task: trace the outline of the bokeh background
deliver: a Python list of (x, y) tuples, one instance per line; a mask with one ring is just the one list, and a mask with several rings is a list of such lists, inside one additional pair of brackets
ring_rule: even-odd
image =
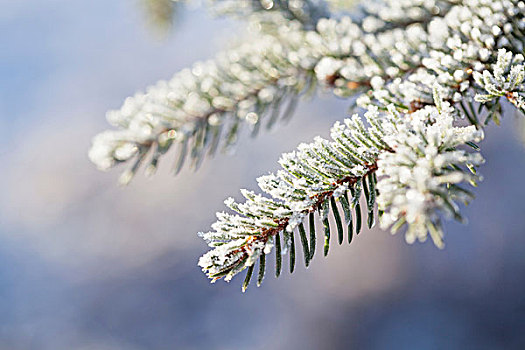
[(525, 349), (525, 241), (524, 198), (525, 153), (513, 114), (506, 117), (501, 127), (489, 126), (482, 148), (488, 163), (481, 169), (485, 179), (476, 191), (477, 199), (465, 209), (470, 224), (448, 223), (445, 250), (439, 251), (429, 242), (408, 247), (401, 236), (393, 236), (378, 230), (364, 231), (351, 245), (333, 246), (327, 259), (317, 255), (307, 272), (302, 263), (293, 275), (286, 273), (277, 281), (270, 272), (261, 288), (251, 287), (244, 295), (240, 291), (241, 276), (229, 284), (219, 282), (212, 286), (197, 266), (197, 258), (208, 248), (195, 232), (208, 229), (229, 194), (239, 198), (239, 187), (256, 189), (255, 177), (277, 168), (278, 155), (319, 134), (326, 136), (332, 123), (346, 116), (348, 103), (326, 95), (302, 103), (291, 123), (253, 139), (245, 138), (234, 156), (221, 155), (207, 160), (197, 174), (185, 169), (177, 178), (170, 175), (170, 160), (165, 160), (152, 180), (140, 175), (126, 188), (116, 186), (119, 171), (99, 173), (86, 157), (92, 135), (108, 127), (103, 115), (107, 109), (119, 107), (124, 98), (160, 79), (165, 79), (198, 59), (207, 59), (226, 46), (233, 34), (244, 31), (243, 25), (230, 19), (214, 19), (203, 9), (183, 9), (172, 32), (161, 41), (145, 26), (144, 15), (137, 1), (121, 0), (0, 0), (0, 350), (50, 349), (140, 350), (148, 349)]

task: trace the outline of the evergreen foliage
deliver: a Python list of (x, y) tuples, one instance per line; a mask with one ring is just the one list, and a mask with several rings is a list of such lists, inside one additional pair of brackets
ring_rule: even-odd
[[(216, 60), (200, 63), (126, 100), (120, 110), (108, 112), (108, 121), (118, 128), (96, 135), (89, 156), (100, 169), (106, 170), (118, 163), (131, 163), (131, 168), (123, 174), (122, 182), (129, 182), (142, 163), (147, 163), (147, 173), (153, 173), (161, 157), (173, 146), (179, 147), (180, 155), (174, 170), (179, 171), (188, 155), (196, 168), (205, 155), (234, 145), (241, 127), (249, 127), (254, 135), (263, 123), (268, 127), (290, 116), (300, 96), (318, 87), (344, 98), (358, 95), (356, 103), (366, 111), (363, 118), (356, 114), (331, 128), (331, 140), (317, 139), (281, 156), (278, 172), (257, 178), (259, 186), (266, 196), (243, 189), (244, 202), (238, 203), (230, 198), (224, 202), (235, 214), (220, 212), (211, 232), (199, 233), (211, 248), (198, 262), (213, 282), (223, 277), (227, 282), (246, 268), (243, 290), (248, 286), (258, 261), (257, 285), (261, 285), (266, 269), (266, 254), (276, 253), (276, 277), (282, 273), (282, 257), (289, 253), (291, 273), (295, 269), (296, 241), (300, 242), (304, 263), (308, 266), (316, 250), (318, 235), (322, 236), (324, 256), (328, 254), (333, 232), (341, 245), (346, 235), (349, 244), (365, 225), (372, 227), (376, 222), (393, 233), (403, 229), (406, 242), (425, 241), (429, 236), (437, 247), (443, 247), (443, 219), (452, 218), (463, 221), (458, 202), (466, 203), (474, 198), (466, 184), (476, 185), (480, 178), (475, 169), (483, 163), (478, 144), (484, 137), (484, 128), (491, 120), (499, 124), (504, 103), (525, 113), (525, 69), (523, 56), (525, 44), (525, 2), (517, 0), (394, 0), (372, 1), (347, 9), (338, 1), (286, 0), (214, 0), (211, 7), (220, 13), (249, 17), (252, 38), (244, 44), (218, 55)], [(324, 226), (318, 233), (317, 220)]]

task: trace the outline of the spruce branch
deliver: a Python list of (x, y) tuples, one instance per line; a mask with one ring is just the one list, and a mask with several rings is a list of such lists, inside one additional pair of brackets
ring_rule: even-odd
[[(298, 230), (303, 244), (304, 259), (307, 266), (312, 258), (303, 223), (309, 217), (309, 230), (316, 230), (311, 218), (316, 211), (324, 227), (324, 255), (328, 254), (332, 229), (329, 222), (330, 208), (337, 227), (339, 245), (343, 242), (343, 225), (337, 201), (343, 211), (350, 241), (353, 232), (352, 217), (361, 222), (361, 213), (357, 207), (363, 192), (367, 207), (368, 227), (374, 226), (374, 208), (377, 202), (382, 213), (381, 226), (396, 232), (401, 226), (407, 226), (406, 239), (410, 244), (417, 239), (424, 241), (429, 233), (437, 247), (442, 247), (441, 217), (445, 214), (460, 220), (461, 216), (455, 200), (469, 200), (468, 192), (457, 184), (477, 179), (469, 170), (484, 162), (480, 154), (457, 149), (468, 142), (479, 142), (484, 134), (473, 126), (459, 127), (453, 125), (455, 115), (452, 107), (437, 96), (436, 104), (408, 114), (401, 114), (391, 105), (385, 113), (372, 106), (364, 116), (370, 126), (366, 126), (357, 115), (333, 126), (330, 141), (317, 137), (312, 144), (300, 144), (296, 151), (282, 155), (279, 162), (283, 168), (276, 173), (258, 178), (259, 188), (272, 197), (265, 197), (246, 190), (241, 190), (246, 202), (237, 203), (231, 197), (224, 202), (236, 214), (217, 213), (218, 221), (212, 225), (213, 231), (198, 234), (213, 248), (199, 260), (199, 265), (214, 282), (223, 276), (227, 282), (241, 271), (252, 266), (278, 245), (280, 255), (290, 250), (295, 254), (294, 231)], [(243, 285), (244, 291), (249, 283), (249, 273)], [(283, 244), (275, 242), (282, 235), (284, 239)], [(356, 224), (356, 233), (360, 232), (360, 224)]]
[[(279, 162), (282, 169), (258, 179), (258, 185), (265, 195), (242, 189), (243, 203), (228, 198), (225, 203), (235, 214), (220, 212), (211, 232), (199, 234), (212, 249), (199, 259), (199, 265), (213, 282), (221, 278), (228, 281), (246, 268), (243, 290), (248, 287), (258, 261), (257, 285), (261, 284), (266, 274), (267, 256), (275, 247), (277, 278), (282, 272), (282, 257), (288, 253), (290, 273), (296, 268), (296, 253), (302, 249), (305, 263), (308, 267), (317, 249), (317, 240), (323, 241), (323, 254), (327, 255), (334, 236), (341, 245), (346, 232), (349, 244), (365, 224), (370, 228), (376, 223), (376, 211), (381, 227), (394, 233), (402, 229), (407, 243), (431, 239), (438, 248), (443, 247), (442, 219), (464, 220), (457, 202), (466, 203), (475, 197), (463, 184), (476, 185), (480, 178), (475, 169), (483, 163), (477, 143), (483, 139), (485, 125), (492, 120), (498, 124), (505, 100), (524, 112), (524, 93), (525, 3), (521, 0), (388, 0), (368, 2), (357, 8), (353, 15), (328, 13), (324, 1), (244, 0), (234, 3), (227, 0), (212, 0), (213, 6), (222, 7), (227, 13), (248, 14), (257, 29), (255, 40), (222, 54), (214, 61), (198, 64), (173, 78), (127, 100), (121, 109), (108, 113), (108, 120), (119, 129), (102, 133), (95, 138), (89, 157), (103, 170), (122, 162), (132, 162), (131, 169), (123, 175), (123, 182), (129, 181), (141, 164), (147, 161), (149, 172), (154, 170), (160, 158), (175, 144), (182, 150), (176, 169), (180, 169), (187, 154), (197, 167), (205, 153), (234, 144), (241, 126), (249, 124), (255, 134), (263, 121), (269, 126), (290, 115), (298, 96), (319, 84), (342, 98), (363, 92), (356, 104), (366, 109), (363, 120), (357, 115), (333, 126), (330, 141), (317, 137), (312, 143), (299, 145), (294, 152), (283, 154)], [(316, 221), (321, 221), (323, 229), (317, 234)], [(287, 106), (281, 114), (280, 107), (286, 99)]]
[[(148, 162), (146, 174), (154, 173), (160, 159), (174, 145), (178, 145), (179, 153), (174, 172), (180, 171), (188, 152), (193, 162), (194, 168), (198, 168), (206, 152), (213, 154), (218, 147), (227, 148), (234, 144), (238, 137), (239, 129), (245, 124), (251, 126), (254, 134), (259, 130), (261, 119), (267, 119), (270, 126), (279, 118), (281, 105), (286, 104), (282, 117), (289, 117), (297, 102), (297, 96), (315, 85), (315, 75), (323, 81), (331, 80), (336, 95), (341, 88), (334, 72), (328, 73), (332, 60), (344, 60), (357, 63), (344, 68), (340, 75), (353, 81), (344, 86), (368, 87), (373, 82), (371, 78), (387, 74), (389, 79), (401, 76), (418, 65), (419, 61), (393, 68), (394, 62), (384, 57), (396, 57), (400, 55), (381, 51), (387, 37), (392, 45), (403, 36), (404, 31), (399, 28), (383, 31), (384, 26), (394, 26), (401, 18), (375, 11), (370, 5), (363, 20), (353, 21), (348, 16), (338, 20), (318, 18), (315, 30), (304, 30), (304, 23), (288, 20), (277, 13), (270, 14), (265, 12), (254, 18), (258, 40), (222, 54), (214, 61), (196, 64), (192, 70), (186, 70), (178, 74), (168, 82), (162, 81), (145, 92), (127, 99), (120, 110), (108, 112), (108, 121), (118, 129), (104, 132), (95, 137), (89, 156), (99, 169), (106, 170), (117, 164), (131, 162), (131, 167), (121, 175), (120, 182), (124, 184), (130, 181), (142, 164)], [(374, 28), (382, 32), (375, 36), (360, 29), (371, 17), (382, 23)], [(422, 16), (418, 11), (409, 11), (420, 6), (404, 4), (404, 10), (415, 20)], [(434, 11), (441, 2), (432, 2), (425, 5), (423, 13)], [(293, 7), (298, 5), (282, 1), (273, 5)], [(414, 47), (404, 55), (417, 56)], [(257, 1), (246, 1), (248, 7), (261, 2)], [(311, 1), (307, 1), (312, 11), (315, 7)], [(386, 6), (394, 7), (394, 2), (388, 2)], [(315, 2), (316, 6), (323, 8), (321, 2)], [(224, 5), (231, 3), (216, 0)]]
[(523, 63), (524, 59), (522, 54), (513, 55), (512, 52), (508, 52), (504, 49), (499, 49), (497, 61), (492, 67), (492, 71), (486, 70), (482, 73), (478, 72), (474, 72), (474, 78), (477, 84), (487, 92), (483, 94), (479, 93), (475, 95), (475, 100), (480, 103), (487, 103), (499, 98), (504, 97), (525, 114), (525, 66)]
[[(485, 124), (492, 120), (498, 121), (499, 102), (476, 106), (475, 95), (485, 91), (476, 83), (474, 77), (491, 66), (496, 60), (498, 48), (509, 47), (518, 52), (523, 49), (524, 8), (522, 1), (495, 2), (491, 1), (472, 4), (467, 2), (452, 6), (443, 18), (435, 18), (429, 23), (427, 31), (417, 30), (413, 36), (413, 45), (419, 48), (417, 54), (407, 53), (409, 57), (420, 64), (416, 67), (406, 69), (403, 76), (386, 81), (382, 75), (372, 78), (370, 85), (371, 89), (357, 100), (358, 105), (364, 107), (375, 105), (383, 109), (391, 103), (401, 110), (410, 110), (417, 106), (433, 104), (433, 87), (436, 83), (440, 84), (444, 99), (456, 105), (461, 116), (467, 118), (471, 124), (481, 126), (482, 113), (486, 115)], [(401, 52), (399, 61), (406, 67), (406, 60)]]
[[(257, 24), (271, 16), (271, 26), (254, 26), (260, 28), (258, 41), (249, 43), (221, 55), (214, 61), (196, 64), (192, 70), (182, 71), (168, 82), (162, 81), (155, 86), (126, 100), (120, 110), (107, 112), (108, 121), (119, 129), (103, 132), (95, 137), (89, 155), (91, 160), (102, 170), (106, 170), (119, 163), (132, 162), (131, 168), (122, 174), (121, 183), (128, 183), (150, 153), (147, 174), (154, 173), (160, 158), (174, 145), (179, 145), (179, 158), (175, 167), (176, 173), (182, 166), (189, 151), (195, 167), (199, 165), (206, 151), (214, 153), (223, 138), (226, 148), (235, 142), (240, 127), (244, 124), (252, 125), (255, 133), (258, 129), (261, 121), (266, 114), (270, 127), (279, 117), (279, 106), (288, 99), (283, 117), (288, 117), (296, 104), (298, 95), (315, 85), (314, 75), (323, 70), (322, 57), (358, 57), (356, 52), (349, 51), (345, 40), (363, 45), (365, 33), (359, 30), (359, 26), (347, 17), (337, 21), (320, 19), (315, 31), (304, 31), (298, 22), (288, 21), (277, 15), (259, 17)], [(374, 72), (369, 69), (359, 69), (359, 79), (364, 79)], [(377, 37), (376, 43), (383, 37)]]
[(151, 152), (147, 173), (154, 173), (160, 158), (174, 145), (179, 146), (179, 156), (175, 166), (175, 173), (181, 168), (188, 153), (195, 167), (199, 165), (206, 152), (213, 153), (219, 147), (226, 148), (233, 145), (243, 124), (251, 127), (254, 134), (264, 118), (271, 127), (280, 117), (280, 107), (284, 106), (285, 114), (289, 115), (295, 106), (297, 95), (309, 89), (313, 82), (308, 72), (310, 62), (306, 58), (301, 61), (305, 66), (297, 66), (284, 59), (292, 48), (300, 47), (299, 26), (295, 21), (280, 29), (280, 37), (261, 35), (256, 43), (248, 43), (218, 56), (216, 60), (195, 64), (192, 69), (183, 70), (168, 81), (162, 81), (149, 88), (146, 93), (139, 93), (125, 101), (121, 109), (108, 112), (107, 120), (118, 129), (103, 132), (95, 137), (89, 156), (99, 169), (106, 170), (119, 163), (133, 161), (132, 167), (122, 175), (121, 182), (127, 183)]

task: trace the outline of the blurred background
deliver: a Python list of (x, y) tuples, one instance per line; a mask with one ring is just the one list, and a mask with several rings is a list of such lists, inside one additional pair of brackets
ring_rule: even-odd
[(126, 188), (117, 187), (118, 170), (102, 174), (86, 158), (92, 136), (108, 127), (103, 115), (107, 109), (120, 107), (124, 98), (160, 79), (165, 79), (196, 60), (211, 58), (244, 26), (232, 20), (212, 18), (205, 10), (188, 8), (179, 11), (175, 28), (162, 40), (147, 27), (142, 6), (135, 0), (103, 0), (0, 0), (0, 350), (51, 349), (113, 350), (176, 349), (525, 349), (525, 242), (524, 199), (525, 150), (516, 131), (515, 116), (507, 115), (501, 127), (490, 126), (482, 148), (487, 164), (481, 169), (485, 179), (477, 190), (477, 198), (465, 211), (469, 224), (448, 223), (445, 250), (439, 251), (430, 242), (408, 246), (402, 237), (375, 230), (362, 232), (351, 245), (332, 246), (328, 259), (317, 254), (307, 272), (301, 262), (293, 277), (286, 272), (278, 281), (269, 272), (261, 289), (252, 285), (244, 295), (240, 292), (241, 277), (212, 285), (197, 266), (197, 258), (208, 249), (195, 233), (208, 229), (226, 196), (240, 197), (239, 188), (256, 189), (255, 177), (277, 168), (278, 155), (319, 134), (326, 136), (331, 124), (347, 115), (348, 103), (327, 95), (303, 102), (288, 125), (243, 141), (234, 156), (221, 155), (207, 160), (197, 174), (186, 169), (177, 177), (170, 176), (170, 160), (161, 161), (159, 173), (149, 180), (141, 174)]

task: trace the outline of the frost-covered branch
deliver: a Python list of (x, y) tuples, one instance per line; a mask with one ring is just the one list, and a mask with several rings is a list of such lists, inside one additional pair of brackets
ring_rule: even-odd
[(505, 97), (517, 108), (525, 113), (525, 65), (523, 64), (524, 58), (522, 54), (518, 54), (513, 56), (512, 52), (508, 52), (504, 49), (499, 49), (497, 61), (492, 67), (492, 72), (488, 70), (483, 71), (483, 73), (477, 72), (474, 73), (474, 78), (477, 84), (484, 89), (486, 93), (480, 93), (476, 94), (475, 99), (477, 102), (484, 103), (490, 102), (501, 97)]
[[(143, 162), (149, 162), (147, 174), (154, 172), (161, 157), (174, 145), (178, 145), (180, 154), (175, 167), (176, 172), (180, 169), (188, 152), (197, 167), (206, 152), (213, 153), (220, 143), (227, 147), (233, 144), (242, 125), (247, 123), (256, 133), (263, 118), (271, 125), (279, 118), (280, 106), (287, 105), (283, 109), (284, 118), (289, 116), (297, 101), (297, 96), (315, 83), (315, 74), (323, 81), (331, 79), (336, 92), (340, 89), (335, 78), (327, 77), (327, 64), (336, 58), (359, 63), (345, 68), (341, 74), (358, 86), (368, 86), (363, 83), (379, 72), (387, 72), (391, 78), (402, 75), (404, 71), (392, 67), (393, 63), (387, 64), (384, 57), (391, 57), (393, 52), (379, 52), (389, 37), (391, 45), (404, 31), (399, 28), (383, 31), (384, 27), (393, 26), (401, 20), (395, 11), (384, 13), (369, 5), (362, 12), (367, 15), (356, 21), (346, 17), (339, 20), (318, 19), (315, 31), (305, 30), (299, 22), (287, 20), (277, 14), (263, 13), (254, 20), (259, 31), (253, 35), (258, 39), (222, 54), (214, 61), (196, 64), (193, 69), (181, 72), (168, 82), (162, 81), (155, 86), (126, 100), (120, 110), (108, 112), (108, 121), (118, 129), (101, 133), (93, 141), (89, 156), (99, 169), (106, 170), (119, 163), (132, 162), (131, 166), (121, 177), (121, 183), (128, 183)], [(419, 11), (409, 11), (420, 6), (403, 4), (407, 17), (415, 21), (423, 16)], [(443, 2), (429, 2), (422, 13), (429, 13)], [(289, 2), (283, 1), (273, 5), (293, 7)], [(310, 2), (311, 9), (314, 3), (322, 9), (322, 2)], [(377, 35), (369, 34), (370, 30), (382, 31)], [(251, 7), (260, 1), (246, 1)], [(228, 5), (228, 1), (216, 1)], [(392, 1), (387, 6), (394, 8)]]
[(266, 196), (243, 190), (244, 202), (226, 201), (227, 206), (238, 214), (220, 213), (210, 232), (200, 234), (212, 249), (199, 260), (199, 264), (213, 281), (223, 277), (228, 280), (247, 268), (243, 291), (249, 283), (256, 264), (259, 260), (258, 285), (264, 279), (267, 254), (276, 249), (276, 276), (281, 274), (283, 254), (289, 252), (291, 272), (295, 266), (295, 232), (299, 233), (306, 266), (316, 251), (316, 215), (323, 224), (324, 255), (328, 253), (332, 229), (329, 217), (335, 222), (338, 242), (343, 243), (345, 226), (349, 243), (363, 226), (360, 199), (364, 197), (367, 226), (374, 226), (376, 205), (382, 226), (394, 233), (403, 228), (407, 242), (424, 241), (430, 236), (436, 246), (443, 247), (442, 219), (451, 217), (463, 221), (457, 202), (468, 202), (473, 196), (462, 184), (479, 181), (475, 169), (483, 162), (476, 143), (483, 139), (483, 128), (491, 119), (498, 124), (504, 100), (524, 111), (524, 93), (525, 3), (521, 0), (385, 0), (369, 1), (354, 9), (353, 14), (329, 11), (324, 1), (211, 0), (212, 7), (249, 18), (256, 31), (248, 43), (219, 55), (214, 61), (201, 63), (127, 100), (120, 110), (108, 112), (108, 119), (117, 129), (104, 132), (95, 138), (89, 157), (103, 170), (118, 163), (133, 162), (131, 169), (122, 176), (126, 183), (144, 161), (148, 161), (148, 172), (153, 171), (162, 155), (174, 144), (181, 150), (175, 169), (180, 169), (187, 154), (197, 166), (205, 154), (233, 144), (241, 127), (248, 124), (255, 134), (263, 121), (269, 126), (290, 115), (299, 95), (319, 85), (341, 97), (362, 93), (356, 104), (366, 109), (366, 125), (357, 115), (333, 126), (330, 141), (318, 138), (281, 157), (281, 171), (258, 178), (259, 186)]
[[(484, 162), (479, 154), (467, 152), (462, 145), (478, 149), (476, 143), (484, 137), (478, 117), (483, 105), (476, 109), (473, 105), (475, 95), (481, 87), (490, 92), (479, 102), (487, 102), (498, 96), (505, 96), (518, 107), (523, 78), (521, 65), (509, 66), (513, 55), (502, 50), (496, 59), (498, 47), (515, 52), (523, 51), (524, 3), (520, 1), (466, 1), (449, 6), (443, 16), (435, 16), (427, 23), (414, 22), (405, 27), (368, 35), (349, 20), (321, 20), (318, 25), (319, 47), (326, 49), (315, 69), (318, 78), (343, 97), (357, 89), (370, 90), (357, 103), (368, 108), (366, 117), (371, 127), (367, 130), (355, 123), (347, 126), (354, 138), (349, 142), (354, 152), (350, 154), (338, 153), (340, 133), (332, 133), (333, 143), (317, 139), (314, 144), (300, 146), (299, 153), (283, 157), (281, 163), (285, 169), (268, 177), (273, 181), (262, 183), (261, 189), (274, 197), (273, 201), (287, 209), (274, 214), (267, 208), (251, 209), (253, 200), (248, 197), (242, 208), (230, 200), (227, 204), (242, 216), (221, 216), (211, 232), (203, 235), (213, 249), (201, 258), (199, 264), (213, 280), (225, 276), (227, 281), (243, 269), (248, 268), (243, 290), (249, 282), (256, 260), (260, 259), (258, 285), (264, 276), (265, 256), (275, 244), (278, 276), (282, 251), (279, 233), (292, 236), (296, 225), (302, 241), (306, 241), (303, 219), (318, 209), (325, 224), (325, 253), (327, 251), (330, 234), (327, 217), (330, 206), (338, 229), (339, 241), (343, 240), (343, 227), (335, 199), (340, 198), (345, 213), (350, 201), (340, 193), (350, 191), (353, 204), (359, 201), (355, 184), (364, 183), (366, 202), (369, 209), (369, 227), (373, 224), (373, 209), (376, 194), (381, 218), (381, 226), (395, 232), (406, 225), (406, 242), (424, 241), (429, 235), (438, 247), (443, 247), (442, 215), (463, 220), (455, 200), (467, 201), (474, 196), (459, 184), (466, 182), (476, 183), (475, 167)], [(468, 127), (454, 127), (455, 121), (466, 115), (473, 125)], [(360, 166), (364, 173), (356, 174), (340, 164), (350, 161), (352, 166)], [(230, 231), (230, 220), (244, 220), (240, 231)], [(476, 73), (487, 69), (497, 59), (493, 73), (485, 72), (483, 82)], [(312, 246), (303, 243), (306, 264), (311, 258)], [(372, 159), (360, 159), (355, 164), (354, 154), (372, 154)], [(272, 223), (274, 227), (268, 230), (259, 222)], [(285, 246), (293, 247), (293, 239), (285, 239)], [(312, 233), (316, 226), (311, 218), (308, 225)], [(355, 35), (354, 40), (343, 40), (350, 35)], [(476, 76), (479, 86), (473, 84)], [(380, 177), (376, 186), (375, 177)]]
[[(225, 138), (225, 144), (230, 145), (236, 140), (239, 127), (246, 121), (257, 129), (263, 116), (270, 113), (269, 124), (273, 125), (279, 114), (279, 107), (284, 100), (289, 100), (283, 116), (289, 116), (296, 103), (296, 96), (312, 84), (316, 64), (326, 51), (326, 47), (333, 47), (328, 20), (322, 20), (318, 25), (318, 32), (303, 31), (297, 22), (286, 22), (281, 19), (281, 25), (275, 27), (272, 33), (260, 32), (257, 42), (246, 44), (237, 49), (222, 54), (214, 61), (196, 64), (192, 70), (183, 71), (167, 82), (163, 81), (141, 93), (127, 99), (121, 109), (107, 113), (109, 122), (119, 129), (103, 132), (95, 138), (90, 153), (91, 160), (102, 170), (109, 169), (116, 164), (133, 160), (133, 166), (122, 175), (122, 182), (127, 183), (153, 148), (148, 172), (155, 170), (160, 157), (174, 144), (179, 144), (181, 150), (176, 169), (180, 168), (190, 146), (191, 155), (197, 165), (208, 148), (213, 152), (221, 139)], [(348, 19), (340, 21), (350, 30), (359, 27)], [(225, 123), (230, 123), (226, 132), (222, 131)], [(340, 55), (351, 54), (341, 50)]]
[[(147, 158), (149, 163), (147, 173), (153, 173), (159, 160), (173, 145), (178, 145), (180, 154), (175, 169), (180, 169), (188, 151), (195, 165), (199, 165), (205, 152), (213, 153), (221, 142), (228, 147), (237, 139), (239, 128), (244, 124), (252, 125), (256, 133), (262, 120), (267, 119), (269, 125), (273, 125), (280, 112), (279, 107), (286, 101), (283, 111), (284, 117), (288, 117), (297, 101), (297, 96), (315, 83), (315, 72), (324, 81), (328, 79), (325, 72), (327, 59), (345, 58), (360, 63), (346, 69), (355, 81), (367, 81), (381, 69), (395, 77), (404, 73), (398, 69), (380, 68), (385, 59), (373, 61), (379, 56), (375, 50), (382, 48), (386, 38), (398, 38), (404, 32), (398, 28), (386, 31), (376, 36), (360, 29), (360, 23), (370, 22), (373, 17), (379, 29), (390, 23), (398, 23), (399, 17), (376, 13), (370, 8), (367, 13), (374, 13), (358, 21), (345, 17), (339, 20), (320, 19), (314, 31), (304, 30), (299, 22), (289, 21), (278, 15), (262, 14), (255, 21), (257, 40), (222, 54), (214, 61), (196, 64), (192, 70), (183, 71), (167, 82), (163, 81), (152, 87), (146, 92), (127, 99), (120, 110), (108, 112), (108, 121), (118, 129), (101, 133), (94, 139), (90, 154), (91, 160), (103, 171), (119, 163), (132, 162), (131, 168), (122, 175), (121, 182), (126, 184)], [(404, 8), (418, 19), (418, 13)], [(390, 56), (392, 52), (383, 52), (382, 57)], [(337, 93), (338, 85), (335, 78), (333, 82)]]
[[(378, 176), (383, 176), (377, 187), (379, 192), (378, 206), (384, 213), (380, 224), (384, 228), (390, 227), (393, 234), (404, 224), (409, 225), (405, 236), (408, 243), (412, 243), (416, 240), (425, 241), (429, 233), (436, 247), (443, 247), (443, 235), (439, 213), (462, 221), (462, 216), (454, 200), (468, 201), (474, 197), (470, 192), (458, 185), (463, 182), (476, 183), (477, 177), (473, 169), (483, 163), (483, 159), (479, 153), (471, 153), (457, 147), (482, 141), (483, 132), (473, 126), (465, 127), (454, 127), (455, 114), (453, 109), (447, 102), (427, 107), (403, 117), (410, 120), (397, 126), (397, 130), (385, 136), (385, 141), (392, 146), (393, 152), (386, 152), (379, 155), (378, 168)], [(393, 105), (390, 113), (396, 113)]]
[[(364, 193), (367, 206), (369, 228), (374, 224), (374, 208), (377, 198), (383, 227), (392, 226), (392, 233), (407, 225), (406, 238), (408, 242), (424, 241), (429, 233), (437, 246), (443, 246), (440, 220), (443, 214), (461, 218), (455, 199), (468, 200), (471, 195), (458, 184), (477, 178), (469, 171), (484, 161), (479, 154), (457, 148), (467, 143), (481, 141), (483, 134), (473, 126), (463, 127), (454, 126), (454, 112), (448, 103), (437, 100), (436, 106), (428, 106), (409, 114), (401, 114), (391, 105), (385, 113), (372, 106), (365, 115), (369, 127), (365, 126), (356, 114), (344, 124), (336, 123), (331, 131), (332, 142), (317, 137), (313, 143), (300, 145), (296, 151), (283, 155), (280, 162), (283, 169), (258, 179), (259, 187), (272, 197), (265, 197), (246, 190), (242, 191), (246, 202), (238, 203), (230, 198), (224, 203), (237, 214), (218, 213), (218, 222), (212, 225), (213, 231), (200, 234), (213, 249), (199, 259), (199, 264), (213, 281), (223, 277), (228, 281), (243, 269), (248, 269), (243, 290), (248, 286), (256, 261), (260, 260), (259, 285), (264, 277), (265, 257), (275, 247), (277, 258), (276, 275), (281, 272), (281, 255), (289, 249), (291, 271), (295, 263), (294, 230), (298, 231), (301, 239), (306, 266), (312, 258), (316, 246), (314, 215), (316, 211), (324, 225), (324, 254), (328, 254), (331, 232), (328, 216), (331, 209), (336, 224), (339, 244), (343, 241), (343, 225), (337, 202), (339, 202), (344, 214), (349, 243), (354, 232), (359, 233), (361, 226), (360, 196)], [(310, 243), (303, 223), (308, 217), (309, 223)]]
[[(523, 17), (523, 1), (464, 1), (440, 11), (441, 16), (434, 16), (426, 23), (414, 23), (405, 28), (372, 35), (365, 35), (366, 40), (358, 45), (348, 46), (353, 55), (347, 58), (324, 57), (316, 68), (319, 80), (324, 81), (333, 86), (336, 94), (343, 96), (353, 93), (355, 89), (368, 92), (358, 100), (358, 104), (363, 107), (373, 104), (383, 108), (392, 102), (399, 108), (410, 110), (415, 105), (432, 104), (432, 88), (436, 82), (442, 86), (444, 98), (452, 102), (458, 102), (467, 98), (470, 102), (475, 94), (470, 91), (473, 84), (472, 72), (485, 70), (490, 63), (495, 61), (497, 49), (506, 47), (517, 52), (523, 50), (524, 44), (522, 32), (525, 28)], [(366, 72), (364, 78), (362, 72)]]
[(234, 143), (243, 124), (252, 125), (252, 132), (256, 132), (263, 118), (270, 127), (280, 116), (280, 107), (284, 105), (285, 115), (289, 115), (294, 107), (297, 95), (308, 88), (312, 81), (308, 73), (313, 62), (295, 55), (300, 64), (294, 64), (282, 58), (290, 54), (292, 49), (299, 50), (301, 39), (298, 23), (294, 22), (279, 29), (280, 37), (262, 34), (255, 43), (248, 43), (219, 55), (215, 61), (202, 62), (177, 74), (169, 81), (162, 81), (145, 92), (126, 99), (120, 110), (110, 111), (107, 115), (108, 121), (119, 129), (106, 131), (96, 136), (89, 154), (91, 160), (102, 170), (109, 169), (116, 164), (133, 160), (133, 165), (121, 178), (124, 183), (129, 181), (140, 165), (146, 158), (148, 152), (152, 150), (148, 168), (149, 172), (156, 170), (158, 159), (173, 145), (179, 145), (180, 153), (175, 169), (179, 171), (188, 152), (196, 166), (207, 151), (212, 153), (221, 145), (228, 147)]

